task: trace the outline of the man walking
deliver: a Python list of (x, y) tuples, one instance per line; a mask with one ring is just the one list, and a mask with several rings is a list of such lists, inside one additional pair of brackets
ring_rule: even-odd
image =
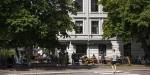
[(113, 72), (114, 74), (116, 72), (116, 68), (117, 58), (117, 53), (116, 55), (115, 50), (114, 48), (112, 55), (112, 59), (111, 64)]

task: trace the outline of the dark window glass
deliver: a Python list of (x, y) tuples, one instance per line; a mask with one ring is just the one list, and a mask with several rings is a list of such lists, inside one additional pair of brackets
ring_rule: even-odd
[(91, 0), (91, 11), (94, 12), (98, 12), (98, 0)]
[(83, 21), (76, 21), (75, 23), (77, 27), (76, 32), (76, 34), (82, 34), (83, 32)]
[(94, 34), (99, 34), (99, 21), (92, 21), (91, 24), (91, 33)]
[(78, 11), (81, 12), (83, 11), (83, 0), (75, 0), (77, 3), (79, 7)]

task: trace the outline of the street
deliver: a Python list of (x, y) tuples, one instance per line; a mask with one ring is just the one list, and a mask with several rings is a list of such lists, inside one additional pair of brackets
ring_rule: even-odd
[(76, 72), (72, 73), (63, 73), (49, 74), (29, 74), (32, 75), (149, 75), (150, 73), (149, 71), (140, 71), (126, 72), (120, 72), (114, 73), (107, 71), (109, 72), (105, 71), (107, 72), (98, 72), (94, 71), (96, 72), (78, 72), (74, 73)]
[[(44, 73), (42, 74), (42, 73), (28, 74), (20, 74), (22, 75), (149, 75), (150, 73), (150, 72), (146, 71), (141, 71), (127, 72), (119, 72), (115, 73), (109, 72), (105, 71), (107, 72), (80, 72), (66, 73), (51, 73), (53, 74), (49, 73)], [(19, 74), (7, 74), (10, 75), (21, 75)]]
[(52, 70), (46, 69), (36, 69), (22, 70), (18, 71), (20, 70), (8, 70), (10, 69), (4, 70), (0, 70), (1, 75), (150, 75), (150, 67), (146, 67), (143, 65), (134, 65), (132, 66), (118, 66), (117, 68), (117, 72), (115, 73), (113, 73), (111, 67), (109, 66), (99, 66), (95, 68), (85, 69), (87, 68), (81, 69), (83, 68), (73, 69), (74, 68), (70, 69), (62, 69), (56, 70), (56, 69), (54, 70), (50, 69)]

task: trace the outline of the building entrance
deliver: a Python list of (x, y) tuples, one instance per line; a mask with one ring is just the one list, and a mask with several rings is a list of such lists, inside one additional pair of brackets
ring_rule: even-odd
[(106, 45), (104, 44), (99, 44), (99, 53), (100, 59), (99, 57), (100, 61), (98, 62), (105, 64), (106, 64), (106, 58), (105, 60), (106, 52)]
[(85, 44), (79, 44), (81, 45), (76, 45), (76, 53), (80, 56), (86, 55), (87, 49), (87, 45)]
[(106, 45), (104, 44), (99, 44), (99, 54), (100, 56), (104, 55), (105, 57), (106, 53)]

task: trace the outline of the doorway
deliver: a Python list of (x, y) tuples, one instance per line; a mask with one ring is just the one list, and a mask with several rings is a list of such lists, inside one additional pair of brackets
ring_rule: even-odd
[(85, 44), (78, 44), (80, 45), (76, 45), (76, 52), (78, 55), (80, 57), (84, 55), (86, 55), (87, 51), (87, 45)]
[(99, 50), (99, 56), (103, 56), (102, 55), (106, 56), (106, 45), (104, 44), (99, 44), (99, 48), (98, 46)]

